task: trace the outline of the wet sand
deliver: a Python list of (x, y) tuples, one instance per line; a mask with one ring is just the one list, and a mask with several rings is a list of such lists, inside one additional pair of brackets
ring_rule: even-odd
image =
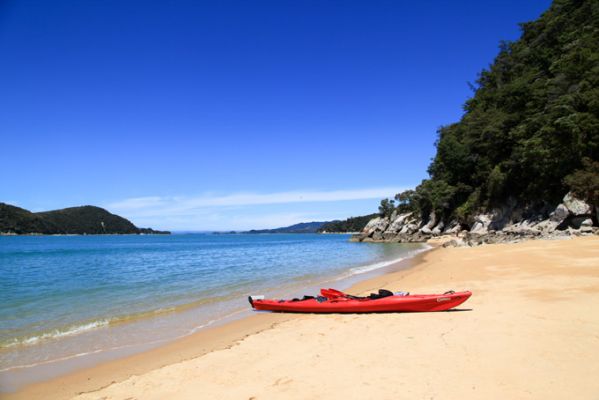
[(165, 399), (298, 399), (331, 397), (351, 399), (400, 399), (511, 398), (526, 399), (597, 398), (599, 391), (599, 317), (599, 236), (558, 241), (532, 241), (515, 244), (486, 245), (474, 248), (443, 248), (422, 254), (409, 261), (416, 266), (362, 282), (352, 288), (352, 293), (365, 293), (382, 287), (419, 293), (438, 293), (451, 289), (473, 291), (473, 296), (456, 311), (435, 313), (395, 314), (302, 315), (259, 313), (251, 317), (201, 332), (157, 349), (79, 371), (57, 379), (29, 386), (17, 393), (3, 396), (8, 399)]

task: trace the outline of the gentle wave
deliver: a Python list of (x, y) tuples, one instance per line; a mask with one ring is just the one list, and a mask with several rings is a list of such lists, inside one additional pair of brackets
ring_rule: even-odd
[(4, 343), (0, 343), (0, 349), (6, 349), (21, 346), (32, 346), (44, 341), (60, 339), (65, 337), (78, 335), (84, 333), (100, 328), (119, 325), (156, 317), (166, 314), (175, 313), (204, 305), (216, 303), (234, 298), (234, 296), (218, 296), (197, 300), (192, 302), (170, 307), (144, 311), (132, 314), (117, 316), (110, 318), (105, 318), (98, 320), (77, 325), (73, 325), (63, 328), (57, 328), (47, 332), (39, 333), (35, 335), (17, 338), (14, 338)]
[(399, 258), (384, 261), (366, 265), (358, 267), (351, 268), (346, 276), (343, 277), (351, 276), (373, 271), (377, 269), (383, 268), (413, 257), (420, 253), (423, 253), (433, 248), (429, 245), (425, 245), (425, 247), (410, 252), (406, 254)]
[(21, 338), (16, 338), (6, 343), (1, 344), (0, 348), (8, 348), (18, 346), (26, 346), (33, 345), (45, 340), (56, 339), (64, 337), (77, 335), (89, 331), (99, 328), (107, 327), (110, 323), (110, 319), (103, 319), (79, 325), (70, 326), (64, 329), (55, 329), (51, 331), (37, 335)]
[(198, 307), (230, 300), (236, 296), (233, 295), (226, 296), (216, 296), (208, 297), (189, 302), (168, 307), (151, 310), (125, 315), (117, 316), (110, 319), (110, 324), (111, 326), (119, 324), (129, 323), (150, 318), (154, 318), (165, 314), (169, 314), (179, 312)]
[(41, 361), (36, 363), (17, 365), (1, 369), (0, 372), (10, 371), (35, 367), (73, 359), (109, 351), (121, 350), (134, 347), (141, 345), (145, 346), (149, 346), (161, 343), (164, 343), (183, 338), (189, 336), (218, 322), (223, 321), (245, 311), (243, 310), (239, 310), (225, 315), (219, 318), (212, 319), (191, 329), (185, 334), (174, 337), (175, 338), (162, 339), (140, 343), (123, 345), (121, 346), (116, 346), (84, 352), (74, 354), (62, 357)]

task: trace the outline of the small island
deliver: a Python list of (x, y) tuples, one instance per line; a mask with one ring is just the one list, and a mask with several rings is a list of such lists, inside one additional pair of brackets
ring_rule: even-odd
[(95, 234), (170, 234), (170, 231), (160, 231), (149, 228), (139, 228), (123, 217), (113, 214), (102, 208), (89, 205), (42, 212), (32, 212), (25, 209), (0, 202), (0, 235), (61, 235), (74, 234), (78, 235)]

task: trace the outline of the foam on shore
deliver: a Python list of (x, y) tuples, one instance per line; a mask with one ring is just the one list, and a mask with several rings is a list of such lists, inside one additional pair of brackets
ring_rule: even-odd
[(432, 246), (425, 244), (422, 248), (411, 251), (401, 257), (390, 260), (383, 261), (379, 262), (358, 267), (351, 268), (346, 276), (349, 276), (361, 274), (373, 271), (393, 265), (407, 259), (412, 258), (419, 254), (427, 251), (433, 248)]

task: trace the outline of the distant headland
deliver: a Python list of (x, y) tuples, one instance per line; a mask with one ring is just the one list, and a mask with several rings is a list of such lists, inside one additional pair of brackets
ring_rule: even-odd
[(34, 212), (4, 203), (0, 203), (0, 235), (45, 235), (76, 234), (80, 235), (91, 234), (171, 234), (167, 231), (159, 231), (148, 228), (139, 228), (123, 217), (113, 214), (102, 208), (89, 205), (42, 212)]
[(361, 232), (370, 220), (378, 216), (380, 214), (369, 214), (369, 215), (357, 217), (351, 217), (344, 220), (323, 221), (303, 222), (289, 226), (270, 229), (254, 229), (246, 231), (212, 232), (218, 234), (266, 234), (289, 233), (354, 233)]

